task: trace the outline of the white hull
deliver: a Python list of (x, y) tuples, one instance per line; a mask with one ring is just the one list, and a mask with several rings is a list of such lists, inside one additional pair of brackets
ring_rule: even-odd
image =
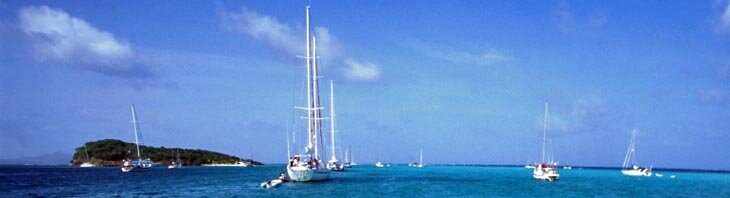
[(649, 171), (643, 171), (643, 169), (632, 169), (628, 170), (623, 170), (621, 171), (623, 175), (632, 176), (652, 176), (652, 173)]
[(145, 171), (149, 170), (152, 166), (152, 165), (151, 161), (145, 160), (141, 161), (127, 161), (123, 162), (121, 169), (122, 172), (132, 172)]
[(533, 171), (533, 178), (540, 180), (554, 181), (559, 179), (559, 174), (557, 170), (553, 167), (541, 165), (538, 165)]
[(95, 167), (95, 165), (87, 162), (83, 163), (78, 167), (84, 168), (93, 167)]
[(296, 166), (294, 167), (289, 167), (287, 168), (287, 172), (291, 181), (303, 182), (312, 181), (320, 181), (329, 179), (329, 177), (330, 171), (325, 169), (311, 169), (307, 167), (301, 166)]

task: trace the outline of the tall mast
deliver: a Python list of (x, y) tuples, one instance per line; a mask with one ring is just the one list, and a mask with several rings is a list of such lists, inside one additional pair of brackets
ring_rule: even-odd
[(306, 58), (306, 62), (307, 78), (306, 76), (307, 84), (307, 106), (306, 111), (307, 109), (308, 135), (308, 142), (306, 151), (309, 155), (310, 150), (313, 146), (312, 137), (313, 132), (314, 134), (313, 127), (313, 122), (312, 117), (313, 111), (312, 98), (312, 94), (311, 87), (312, 89), (311, 78), (312, 77), (311, 64), (312, 58), (310, 54), (311, 53), (310, 46), (311, 48), (310, 41), (309, 14), (310, 6), (306, 6), (306, 55), (305, 60)]
[(630, 142), (622, 167), (625, 168), (629, 166), (629, 163), (633, 163), (630, 161), (633, 160), (635, 149), (636, 134), (637, 130), (635, 127), (632, 132), (632, 136), (630, 140)]
[(422, 166), (423, 162), (423, 156), (422, 147), (420, 150), (419, 164), (421, 164)]
[(349, 156), (350, 148), (349, 145), (346, 149), (345, 154), (345, 163), (350, 163)]
[(290, 145), (289, 134), (289, 127), (287, 127), (286, 131), (285, 135), (286, 134), (287, 151), (287, 157), (291, 157)]
[(319, 135), (321, 130), (319, 112), (319, 108), (318, 75), (317, 60), (316, 41), (316, 37), (312, 37), (312, 66), (313, 70), (312, 75), (313, 84), (312, 82), (313, 96), (313, 106), (314, 118), (313, 122), (314, 126), (314, 134), (312, 134), (313, 138), (315, 158), (319, 160), (320, 159), (319, 150), (319, 143), (320, 145), (319, 139), (317, 135)]
[(90, 161), (89, 160), (89, 157), (87, 148), (85, 145), (84, 147), (86, 158), (86, 162)]
[(141, 160), (140, 144), (139, 140), (140, 138), (138, 134), (139, 132), (139, 128), (134, 104), (133, 103), (131, 107), (132, 111), (132, 120), (135, 138), (135, 142), (136, 146), (138, 160)]
[(544, 119), (544, 131), (543, 129), (544, 134), (543, 139), (542, 150), (541, 163), (545, 163), (545, 148), (547, 140), (546, 136), (547, 132), (547, 126), (548, 104), (546, 100), (545, 104)]
[(331, 146), (332, 154), (331, 161), (337, 161), (335, 154), (335, 115), (334, 102), (333, 85), (333, 81), (330, 81), (330, 124), (331, 130), (330, 128), (331, 134)]

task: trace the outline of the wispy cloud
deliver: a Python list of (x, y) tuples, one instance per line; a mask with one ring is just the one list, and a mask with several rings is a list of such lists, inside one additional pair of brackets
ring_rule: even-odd
[[(305, 28), (300, 26), (291, 25), (280, 21), (274, 17), (258, 13), (243, 7), (240, 12), (228, 12), (221, 9), (217, 11), (221, 21), (221, 25), (223, 29), (239, 32), (247, 35), (263, 43), (274, 52), (282, 56), (286, 59), (293, 60), (296, 56), (305, 54)], [(343, 71), (343, 76), (350, 80), (357, 81), (371, 81), (378, 80), (380, 71), (376, 65), (371, 63), (363, 64), (353, 64), (352, 58), (344, 56), (344, 48), (328, 28), (319, 26), (313, 28), (313, 34), (317, 40), (317, 52), (324, 62), (323, 68), (341, 65), (346, 65)], [(369, 76), (364, 76), (365, 71), (371, 71)], [(358, 65), (363, 67), (357, 67), (352, 65)]]
[[(598, 96), (588, 96), (586, 97), (578, 98), (567, 108), (561, 109), (554, 106), (550, 108), (549, 122), (551, 128), (557, 131), (570, 132), (580, 132), (602, 130), (609, 128), (617, 119), (617, 114), (603, 98)], [(542, 128), (542, 115), (540, 115), (538, 121), (539, 128)]]
[(724, 6), (723, 12), (721, 14), (719, 18), (719, 23), (718, 21), (717, 29), (722, 32), (729, 31), (730, 31), (730, 1), (725, 1), (723, 6)]
[(730, 93), (724, 90), (720, 89), (707, 89), (709, 90), (704, 90), (700, 91), (699, 96), (701, 102), (707, 104), (721, 104), (729, 101), (730, 99)]
[(347, 66), (345, 70), (345, 77), (350, 80), (355, 81), (374, 81), (380, 79), (381, 71), (379, 66), (369, 62), (358, 62), (351, 59), (345, 59), (345, 63)]
[(23, 33), (31, 38), (34, 45), (34, 52), (37, 59), (41, 61), (61, 63), (105, 75), (128, 78), (149, 78), (155, 76), (154, 72), (144, 63), (143, 58), (136, 54), (131, 44), (118, 39), (112, 34), (94, 27), (82, 19), (71, 16), (62, 10), (43, 6), (29, 6), (19, 10), (19, 26)]
[(412, 42), (409, 46), (419, 52), (431, 57), (454, 63), (465, 64), (485, 65), (489, 66), (512, 61), (513, 57), (504, 50), (495, 49), (493, 48), (487, 49), (477, 53), (464, 51), (452, 48), (419, 42)]
[(565, 0), (561, 0), (558, 5), (557, 10), (557, 14), (559, 21), (559, 27), (563, 33), (571, 33), (580, 32), (588, 30), (599, 29), (603, 27), (608, 21), (608, 16), (601, 12), (593, 12), (587, 15), (583, 16), (576, 15), (572, 10), (569, 5)]

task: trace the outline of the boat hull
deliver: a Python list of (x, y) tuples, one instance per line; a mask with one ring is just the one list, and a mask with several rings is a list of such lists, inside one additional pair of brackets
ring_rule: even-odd
[(557, 180), (559, 179), (559, 175), (558, 171), (553, 168), (555, 167), (547, 167), (540, 165), (535, 168), (533, 172), (533, 178), (540, 180), (553, 181)]
[(291, 181), (303, 182), (312, 181), (321, 181), (329, 179), (330, 170), (329, 172), (329, 170), (318, 168), (320, 169), (311, 169), (307, 167), (301, 166), (297, 166), (295, 167), (289, 167), (287, 168), (287, 172)]
[(632, 170), (623, 170), (621, 171), (623, 175), (632, 176), (652, 176), (652, 173), (649, 171), (644, 171), (640, 169), (636, 169)]

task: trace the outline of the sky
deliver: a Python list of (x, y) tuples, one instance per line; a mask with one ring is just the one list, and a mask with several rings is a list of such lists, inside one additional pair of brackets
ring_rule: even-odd
[[(349, 1), (311, 1), (312, 31), (318, 42), (322, 96), (328, 104), (328, 81), (334, 82), (338, 138), (341, 147), (350, 147), (357, 163), (373, 163), (376, 159), (394, 163), (416, 162), (419, 148), (423, 148), (425, 164), (524, 164), (540, 160), (545, 102), (549, 104), (548, 132), (553, 143), (554, 157), (559, 163), (581, 166), (621, 166), (633, 128), (638, 130), (636, 149), (640, 164), (669, 168), (730, 169), (730, 11), (728, 0), (686, 1), (376, 1), (361, 2)], [(305, 104), (305, 61), (297, 56), (305, 54), (305, 7), (310, 1), (197, 1), (181, 3), (158, 1), (119, 2), (111, 1), (0, 1), (0, 158), (28, 157), (57, 152), (71, 153), (85, 142), (109, 138), (133, 142), (130, 106), (135, 104), (145, 145), (207, 149), (272, 163), (286, 162), (286, 131), (294, 131), (294, 152), (302, 149), (305, 136), (301, 110), (293, 108)]]

